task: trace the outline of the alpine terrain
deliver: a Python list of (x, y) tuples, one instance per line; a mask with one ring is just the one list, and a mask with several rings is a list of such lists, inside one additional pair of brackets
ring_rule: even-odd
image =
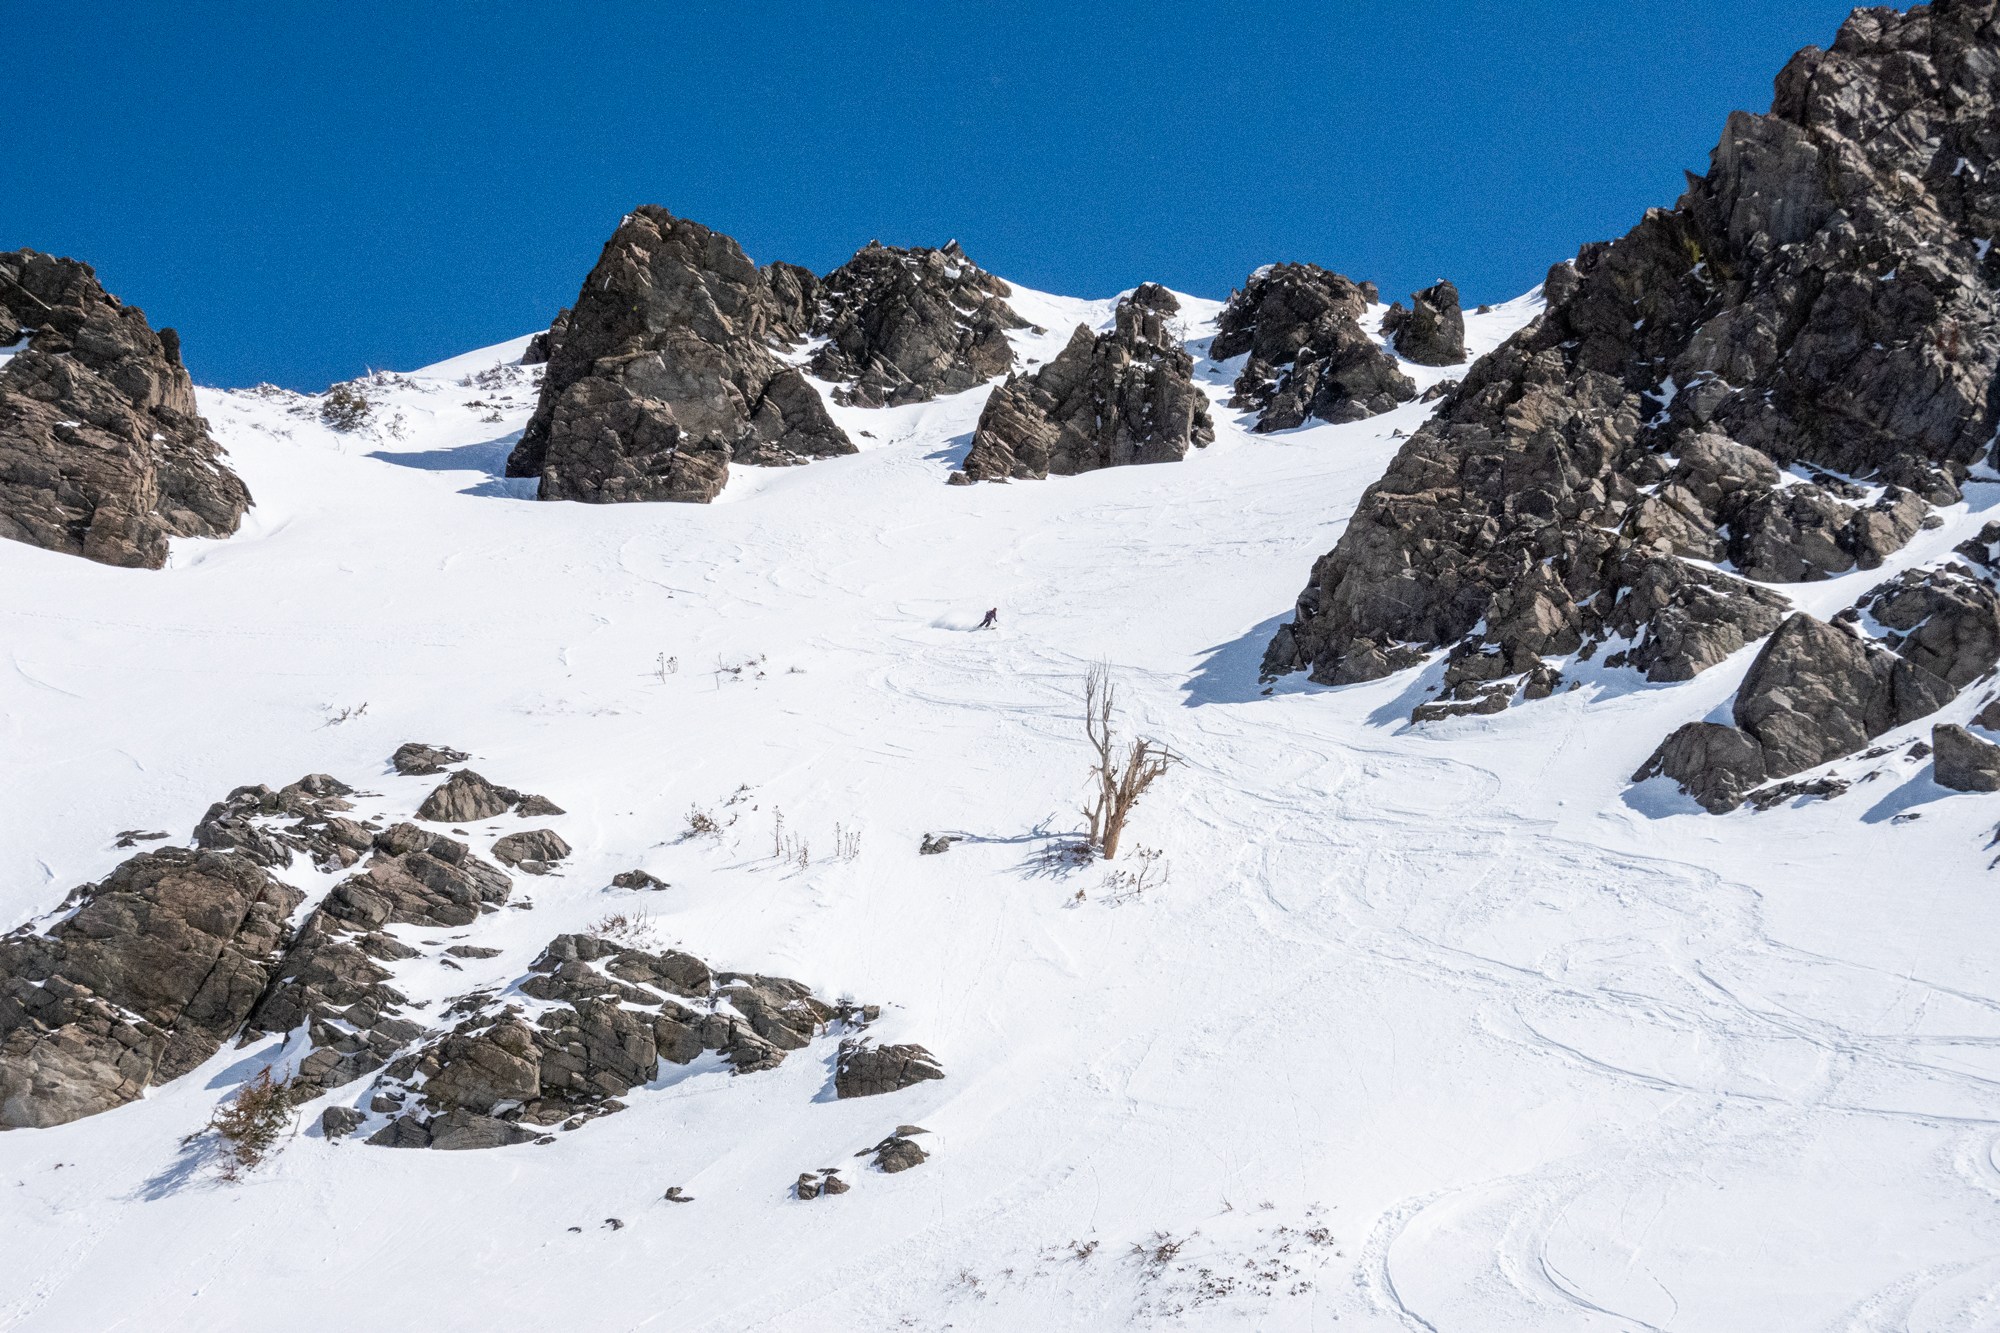
[(959, 245), (864, 247), (831, 273), (750, 258), (733, 238), (649, 202), (631, 209), (549, 328), (435, 365), (299, 392), (195, 387), (174, 332), (106, 290), (87, 262), (18, 249), (0, 264), (0, 1329), (1061, 1329), (1895, 1331), (2000, 1329), (2000, 48), (2000, 2), (1940, 0), (1865, 11), (1779, 72), (1770, 111), (1729, 118), (1703, 177), (1511, 302), (1468, 306), (1448, 274), (1411, 293), (1280, 255), (1217, 301), (1149, 282), (1105, 300), (1044, 294), (987, 271)]

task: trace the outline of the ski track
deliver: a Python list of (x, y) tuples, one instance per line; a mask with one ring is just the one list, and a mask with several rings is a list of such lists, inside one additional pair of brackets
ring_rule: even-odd
[[(250, 1327), (282, 1292), (306, 1328), (379, 1318), (354, 1274), (396, 1296), (398, 1316), (443, 1330), (549, 1320), (614, 1329), (1198, 1327), (1928, 1333), (2000, 1326), (2000, 990), (1982, 956), (1996, 920), (1978, 802), (1926, 800), (1918, 832), (1860, 820), (1883, 790), (1756, 816), (1645, 815), (1625, 801), (1625, 777), (1661, 735), (1722, 699), (1748, 655), (1682, 688), (1610, 680), (1493, 718), (1405, 726), (1418, 672), (1345, 690), (1253, 680), (1263, 638), (1422, 409), (1259, 438), (1223, 402), (1229, 376), (1203, 362), (1219, 439), (1181, 465), (946, 491), (942, 473), (971, 430), (983, 393), (835, 419), (872, 435), (859, 457), (738, 475), (710, 508), (535, 506), (477, 470), (514, 439), (459, 411), (456, 377), (519, 354), (518, 341), (388, 392), (411, 423), (403, 440), (346, 441), (251, 395), (202, 395), (261, 505), (235, 541), (178, 543), (167, 574), (134, 576), (7, 545), (0, 624), (12, 638), (0, 722), (25, 762), (0, 774), (0, 796), (38, 836), (0, 842), (6, 927), (114, 864), (117, 828), (184, 828), (229, 787), (319, 769), (383, 789), (364, 812), (406, 812), (429, 784), (377, 774), (394, 743), (413, 738), (467, 745), (489, 777), (557, 795), (578, 858), (509, 920), (495, 979), (603, 910), (609, 871), (643, 863), (675, 883), (656, 908), (673, 938), (723, 966), (783, 972), (888, 1004), (882, 1039), (932, 1043), (950, 1077), (870, 1104), (826, 1102), (823, 1042), (752, 1080), (688, 1071), (545, 1151), (402, 1155), (302, 1138), (239, 1190), (205, 1185), (174, 1145), (278, 1046), (230, 1052), (136, 1105), (60, 1130), (0, 1137), (0, 1223), (22, 1254), (0, 1277), (0, 1328)], [(1077, 824), (1077, 680), (1096, 661), (1111, 665), (1126, 730), (1165, 738), (1185, 761), (1139, 808), (1131, 843), (1160, 849), (1168, 878), (1135, 903), (1108, 900), (1102, 870), (1044, 873), (1034, 854)], [(1190, 1239), (1205, 1271), (1238, 1272), (1271, 1218), (1334, 1232), (1307, 1291), (1197, 1299), (1129, 1254), (1157, 1231)], [(933, 1162), (811, 1206), (780, 1197), (798, 1170), (842, 1161), (903, 1119), (932, 1129)], [(1111, 306), (1020, 292), (1022, 353), (1043, 357)], [(867, 833), (859, 861), (778, 867), (767, 837), (772, 806), (823, 849), (836, 820)], [(1475, 356), (1533, 313), (1528, 298), (1471, 318)], [(675, 836), (690, 804), (746, 819), (712, 841)], [(489, 978), (441, 979), (408, 966), (396, 982), (432, 1002)], [(1832, 608), (1918, 557), (1810, 593)], [(1920, 551), (1945, 552), (1984, 505), (1968, 502)], [(948, 858), (915, 858), (920, 832), (969, 834)], [(686, 1209), (656, 1202), (668, 1180), (699, 1197)], [(1085, 1238), (1102, 1244), (1089, 1261), (1047, 1255)], [(1193, 338), (1217, 306), (1189, 300)]]

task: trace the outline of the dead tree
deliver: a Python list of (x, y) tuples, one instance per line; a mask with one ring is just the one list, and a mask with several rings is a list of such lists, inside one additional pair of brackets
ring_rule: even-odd
[(1088, 843), (1106, 859), (1114, 859), (1127, 819), (1142, 794), (1178, 760), (1163, 744), (1144, 738), (1131, 741), (1120, 754), (1114, 726), (1115, 691), (1104, 663), (1091, 667), (1085, 682), (1085, 732), (1096, 754), (1090, 778), (1095, 797), (1082, 808), (1088, 827)]

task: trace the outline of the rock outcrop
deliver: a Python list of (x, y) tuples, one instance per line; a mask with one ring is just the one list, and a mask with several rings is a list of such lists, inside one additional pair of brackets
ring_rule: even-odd
[(522, 800), (522, 794), (510, 788), (497, 786), (472, 770), (464, 769), (454, 773), (425, 799), (416, 812), (417, 819), (452, 824), (476, 822), (503, 814)]
[(1383, 331), (1391, 336), (1396, 351), (1407, 360), (1426, 366), (1443, 366), (1461, 364), (1467, 360), (1463, 317), (1458, 290), (1449, 280), (1442, 280), (1430, 287), (1412, 294), (1408, 311), (1399, 304), (1391, 306), (1383, 321)]
[(904, 1125), (872, 1147), (856, 1154), (856, 1156), (872, 1156), (875, 1169), (887, 1174), (894, 1174), (920, 1165), (928, 1159), (928, 1153), (910, 1136), (928, 1133), (919, 1126)]
[(899, 249), (872, 242), (817, 285), (818, 305), (810, 332), (826, 339), (810, 359), (812, 374), (840, 385), (834, 395), (837, 401), (868, 407), (906, 404), (972, 388), (1012, 370), (1014, 358), (1007, 331), (1028, 326), (1005, 301), (1013, 293), (1006, 283), (976, 267), (954, 240), (941, 249)]
[(855, 451), (803, 374), (773, 352), (806, 336), (807, 295), (799, 271), (785, 265), (759, 271), (732, 239), (648, 205), (628, 215), (606, 245), (550, 351), (538, 407), (507, 463), (508, 476), (538, 477), (540, 499), (593, 501), (711, 501), (726, 482), (728, 463), (786, 464)]
[(1759, 780), (1788, 777), (1862, 748), (1875, 737), (1935, 712), (1956, 696), (1953, 685), (1895, 653), (1842, 628), (1798, 612), (1785, 620), (1760, 651), (1735, 698), (1732, 728), (1708, 723), (1690, 723), (1669, 736), (1634, 776), (1636, 781), (1661, 774), (1674, 780), (1712, 812), (1732, 809)]
[[(1682, 558), (1732, 562), (1737, 573), (1766, 581), (1812, 580), (1878, 564), (1919, 529), (1931, 504), (1948, 503), (1994, 433), (2000, 321), (1987, 242), (2000, 228), (2000, 109), (1990, 71), (1998, 57), (1990, 4), (1945, 0), (1910, 12), (1857, 10), (1830, 51), (1803, 50), (1779, 77), (1771, 113), (1732, 115), (1709, 168), (1671, 210), (1654, 210), (1622, 240), (1590, 246), (1548, 275), (1546, 313), (1470, 370), (1368, 492), (1334, 550), (1323, 557), (1264, 659), (1267, 676), (1305, 669), (1325, 684), (1373, 679), (1440, 650), (1500, 662), (1512, 685), (1614, 638), (1639, 637), (1616, 661), (1663, 680), (1698, 671), (1770, 630), (1776, 608), (1763, 589)], [(1872, 702), (1826, 734), (1867, 735), (1876, 715), (1908, 716), (1903, 696), (1884, 713)], [(1772, 776), (1791, 770), (1793, 744), (1779, 739)]]
[(546, 1007), (532, 1015), (519, 1002), (487, 1009), (463, 1021), (448, 1035), (392, 1063), (372, 1092), (371, 1105), (396, 1116), (367, 1141), (390, 1147), (481, 1148), (528, 1141), (550, 1126), (573, 1127), (626, 1108), (620, 1097), (656, 1077), (662, 1061), (685, 1066), (706, 1052), (717, 1052), (736, 1074), (772, 1069), (831, 1024), (862, 1024), (873, 1017), (873, 1010), (842, 1010), (814, 997), (808, 987), (789, 979), (714, 971), (696, 957), (675, 951), (657, 954), (590, 935), (564, 935), (551, 942), (518, 990)]
[(247, 857), (224, 852), (165, 849), (134, 855), (98, 884), (84, 886), (71, 896), (78, 909), (43, 936), (23, 930), (0, 939), (0, 1129), (60, 1124), (132, 1101), (148, 1086), (183, 1075), (213, 1054), (244, 1023), (276, 967), (286, 919), (303, 897)]
[(397, 773), (409, 776), (437, 774), (449, 767), (468, 761), (470, 755), (454, 749), (417, 742), (408, 742), (398, 747), (391, 758), (391, 764)]
[(2000, 746), (1976, 736), (1964, 727), (1954, 724), (1940, 724), (1932, 729), (1934, 776), (1939, 785), (1955, 790), (1970, 792), (2000, 792)]
[(1230, 406), (1259, 414), (1254, 428), (1261, 432), (1295, 428), (1311, 418), (1337, 423), (1356, 421), (1384, 412), (1416, 396), (1416, 386), (1361, 323), (1378, 294), (1372, 284), (1359, 284), (1316, 265), (1287, 263), (1261, 267), (1230, 298), (1218, 319), (1218, 333), (1211, 343), (1209, 357), (1218, 361), (1249, 355), (1234, 385)]
[(22, 249), (0, 255), (0, 348), (24, 348), (0, 360), (0, 536), (116, 566), (161, 568), (172, 537), (226, 537), (234, 533), (252, 500), (202, 420), (173, 329), (152, 330), (142, 311), (106, 293), (89, 265)]
[(567, 857), (571, 850), (570, 845), (552, 830), (540, 829), (503, 836), (494, 843), (492, 853), (495, 859), (508, 866), (529, 873), (545, 873), (555, 863)]
[(2000, 663), (2000, 600), (1987, 584), (1949, 567), (1943, 569), (1911, 570), (1867, 593), (1857, 606), (1884, 629), (1882, 641), (1912, 663), (1961, 691)]
[(994, 390), (983, 409), (959, 481), (1033, 479), (1081, 473), (1114, 466), (1178, 461), (1215, 438), (1206, 399), (1191, 377), (1193, 362), (1168, 323), (1180, 307), (1165, 288), (1148, 282), (1119, 302), (1111, 332), (1095, 335), (1080, 324), (1061, 354), (1033, 374), (1015, 374)]
[(943, 1078), (944, 1074), (936, 1059), (922, 1046), (912, 1044), (877, 1046), (864, 1039), (854, 1039), (842, 1043), (835, 1062), (835, 1095), (842, 1099), (890, 1093), (923, 1081)]
[[(293, 1106), (372, 1077), (354, 1101), (321, 1114), (322, 1132), (388, 1146), (470, 1150), (526, 1142), (625, 1108), (619, 1098), (657, 1078), (662, 1063), (684, 1066), (711, 1052), (735, 1074), (770, 1070), (829, 1030), (857, 1035), (880, 1016), (878, 1007), (824, 1001), (802, 983), (782, 977), (719, 971), (686, 952), (640, 947), (645, 918), (606, 920), (603, 934), (558, 935), (522, 976), (457, 996), (435, 1017), (398, 984), (409, 963), (460, 971), (502, 949), (402, 932), (459, 932), (510, 903), (514, 881), (460, 840), (405, 821), (384, 828), (339, 817), (353, 790), (322, 774), (279, 788), (244, 786), (210, 809), (196, 836), (204, 845), (140, 853), (63, 904), (72, 913), (41, 935), (26, 926), (0, 939), (0, 1129), (53, 1125), (115, 1107), (209, 1059), (225, 1041), (304, 1032), (303, 1054), (285, 1076)], [(888, 1091), (942, 1073), (920, 1046), (878, 1048), (851, 1042), (840, 1047), (840, 1096)], [(497, 838), (493, 856), (523, 872), (544, 873), (571, 850), (553, 830), (536, 829)], [(326, 869), (364, 861), (292, 925), (306, 895), (271, 876), (303, 849)], [(473, 774), (457, 773), (439, 791), (496, 790)], [(666, 887), (641, 871), (618, 877), (633, 887)], [(322, 860), (326, 846), (348, 851), (347, 860)]]
[(571, 312), (569, 308), (563, 308), (548, 328), (531, 336), (519, 363), (526, 366), (547, 363), (566, 332)]

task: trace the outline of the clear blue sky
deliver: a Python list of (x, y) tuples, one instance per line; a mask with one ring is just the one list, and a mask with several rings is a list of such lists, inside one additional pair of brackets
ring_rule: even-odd
[(1734, 108), (1768, 109), (1772, 76), (1797, 46), (1829, 43), (1848, 6), (1835, 0), (1395, 0), (1334, 4), (1159, 0), (1035, 3), (640, 3), (636, 0), (66, 4), (0, 0), (7, 108), (0, 128), (0, 250), (28, 246), (91, 260), (112, 290), (180, 331), (199, 381), (318, 388), (371, 367), (407, 368), (539, 327), (569, 301), (626, 208), (651, 201), (735, 235), (758, 262), (781, 258), (826, 271), (868, 240), (935, 245), (955, 235), (983, 266), (1036, 287), (1102, 296), (1148, 279), (1218, 297), (1267, 260), (1315, 260), (1399, 294), (1447, 275), (1474, 301), (1515, 295), (1582, 242), (1623, 233), (1647, 205), (1672, 203)]

